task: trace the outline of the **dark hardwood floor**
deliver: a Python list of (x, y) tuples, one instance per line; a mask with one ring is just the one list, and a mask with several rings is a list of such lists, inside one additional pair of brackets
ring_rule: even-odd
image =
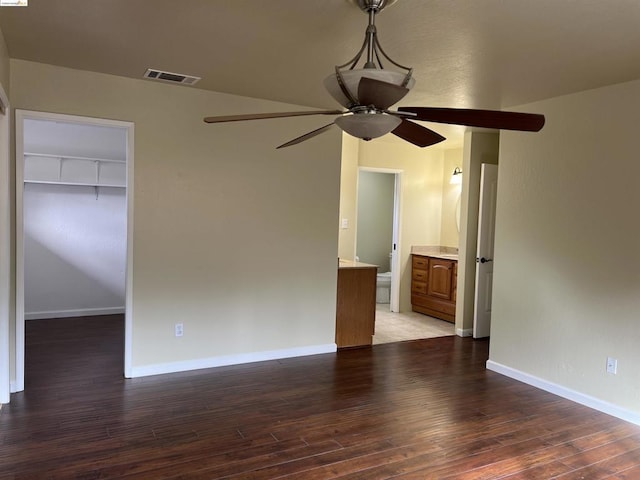
[(100, 479), (115, 478), (156, 479), (390, 479), (640, 479), (640, 428), (485, 370), (489, 342), (451, 337), (378, 345), (368, 349), (129, 380), (123, 379), (123, 318), (107, 316), (79, 319), (32, 321), (27, 323), (27, 391), (13, 396), (0, 412), (0, 479)]

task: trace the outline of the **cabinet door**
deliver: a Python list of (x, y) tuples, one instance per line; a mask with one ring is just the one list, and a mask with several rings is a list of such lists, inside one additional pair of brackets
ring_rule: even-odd
[(376, 285), (377, 269), (373, 268), (339, 268), (337, 285), (336, 342), (338, 348), (372, 345), (372, 336), (375, 332)]
[(453, 292), (452, 286), (454, 261), (441, 259), (434, 258), (429, 258), (429, 265), (428, 295), (446, 300), (451, 300)]

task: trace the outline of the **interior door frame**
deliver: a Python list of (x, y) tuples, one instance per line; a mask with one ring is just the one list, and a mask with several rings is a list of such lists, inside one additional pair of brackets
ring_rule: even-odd
[[(478, 215), (478, 226), (476, 250), (476, 261), (473, 312), (473, 338), (485, 338), (490, 336), (490, 317), (492, 298), (492, 278), (484, 281), (484, 285), (487, 291), (481, 291), (480, 282), (481, 271), (486, 271), (487, 267), (491, 267), (491, 278), (493, 271), (495, 232), (495, 221), (497, 194), (498, 164), (481, 163), (481, 167)], [(489, 264), (483, 266), (479, 263), (485, 255), (489, 256)], [(480, 312), (480, 308), (487, 309), (487, 296), (489, 301), (488, 309), (483, 317)], [(485, 304), (481, 306), (481, 298), (485, 300)], [(495, 180), (488, 180), (491, 176), (495, 176)], [(488, 212), (491, 218), (485, 217)], [(489, 205), (489, 210), (484, 209)], [(486, 183), (492, 181), (490, 185)]]
[(392, 274), (390, 294), (390, 311), (398, 314), (400, 303), (400, 283), (401, 225), (402, 221), (401, 214), (401, 205), (403, 184), (402, 180), (403, 174), (403, 170), (397, 169), (382, 168), (359, 166), (356, 187), (356, 233), (354, 237), (354, 252), (357, 252), (357, 230), (358, 206), (357, 202), (359, 186), (360, 172), (366, 172), (394, 174), (394, 200), (393, 223), (393, 236), (392, 240), (394, 248), (392, 251), (392, 260), (391, 264)]
[(11, 236), (10, 191), (10, 104), (9, 99), (0, 83), (0, 215), (0, 404), (9, 403), (11, 388), (10, 325), (10, 288), (11, 254), (10, 250)]
[(24, 390), (25, 370), (25, 315), (24, 292), (24, 209), (23, 201), (24, 187), (24, 120), (31, 120), (60, 121), (59, 122), (120, 128), (126, 130), (127, 140), (127, 167), (125, 196), (127, 221), (126, 236), (125, 310), (124, 377), (131, 378), (132, 371), (132, 288), (133, 266), (133, 198), (134, 146), (134, 124), (130, 122), (62, 114), (24, 110), (15, 110), (16, 148), (16, 287), (15, 370), (15, 383), (11, 388), (12, 393)]

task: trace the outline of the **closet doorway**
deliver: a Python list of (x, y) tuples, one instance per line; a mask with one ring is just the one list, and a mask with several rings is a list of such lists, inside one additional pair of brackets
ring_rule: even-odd
[(25, 323), (31, 320), (117, 314), (124, 314), (124, 376), (129, 377), (131, 368), (131, 311), (132, 247), (133, 123), (40, 112), (16, 110), (16, 379), (14, 391), (25, 390)]

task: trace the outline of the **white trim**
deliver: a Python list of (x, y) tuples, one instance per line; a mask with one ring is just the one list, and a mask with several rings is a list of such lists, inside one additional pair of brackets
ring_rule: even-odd
[(402, 216), (403, 176), (403, 172), (400, 170), (395, 173), (394, 198), (393, 235), (393, 241), (396, 246), (395, 253), (392, 258), (392, 273), (390, 297), (390, 308), (391, 312), (400, 313), (400, 302), (401, 260), (401, 238)]
[(10, 181), (9, 175), (10, 169), (10, 146), (11, 142), (10, 109), (9, 100), (4, 89), (0, 83), (0, 108), (2, 112), (0, 116), (0, 237), (0, 404), (9, 402), (12, 389), (11, 383), (10, 356), (10, 321), (9, 296), (11, 281), (10, 277), (11, 263), (10, 246), (11, 242)]
[(23, 206), (24, 184), (24, 133), (23, 129), (25, 116), (21, 110), (15, 110), (15, 147), (16, 157), (15, 168), (16, 172), (15, 201), (16, 217), (15, 221), (16, 255), (15, 275), (16, 279), (15, 292), (16, 296), (15, 313), (15, 367), (14, 392), (24, 391), (25, 363), (25, 331), (24, 308), (24, 215)]
[(24, 172), (24, 119), (30, 119), (112, 127), (125, 129), (127, 133), (127, 172), (126, 191), (127, 213), (127, 246), (125, 300), (125, 324), (124, 373), (125, 377), (129, 377), (132, 355), (132, 299), (133, 241), (133, 187), (134, 141), (134, 124), (130, 122), (62, 114), (23, 110), (15, 110), (16, 149), (16, 168), (16, 295), (15, 362), (16, 378), (13, 392), (24, 390), (25, 334), (24, 289), (24, 229), (23, 214)]
[(462, 337), (468, 337), (472, 336), (473, 332), (473, 329), (466, 329), (456, 328), (456, 335)]
[(485, 363), (487, 369), (514, 379), (564, 398), (637, 425), (640, 425), (640, 413), (623, 408), (616, 405), (582, 393), (548, 381), (521, 371), (490, 360)]
[(106, 315), (121, 314), (125, 314), (125, 306), (119, 307), (94, 308), (82, 309), (63, 310), (53, 311), (27, 312), (25, 314), (25, 320), (48, 319), (72, 317), (93, 316)]
[(316, 345), (304, 347), (239, 354), (222, 356), (166, 363), (137, 366), (132, 368), (132, 377), (138, 377), (195, 370), (209, 368), (272, 360), (321, 354), (334, 353), (337, 351), (337, 344), (333, 344)]
[(131, 378), (133, 348), (132, 344), (133, 338), (133, 243), (134, 209), (134, 136), (135, 132), (133, 123), (128, 123), (127, 130), (127, 156), (126, 189), (125, 194), (126, 198), (127, 220), (126, 260), (125, 295), (125, 334), (124, 357), (124, 374), (125, 378)]

